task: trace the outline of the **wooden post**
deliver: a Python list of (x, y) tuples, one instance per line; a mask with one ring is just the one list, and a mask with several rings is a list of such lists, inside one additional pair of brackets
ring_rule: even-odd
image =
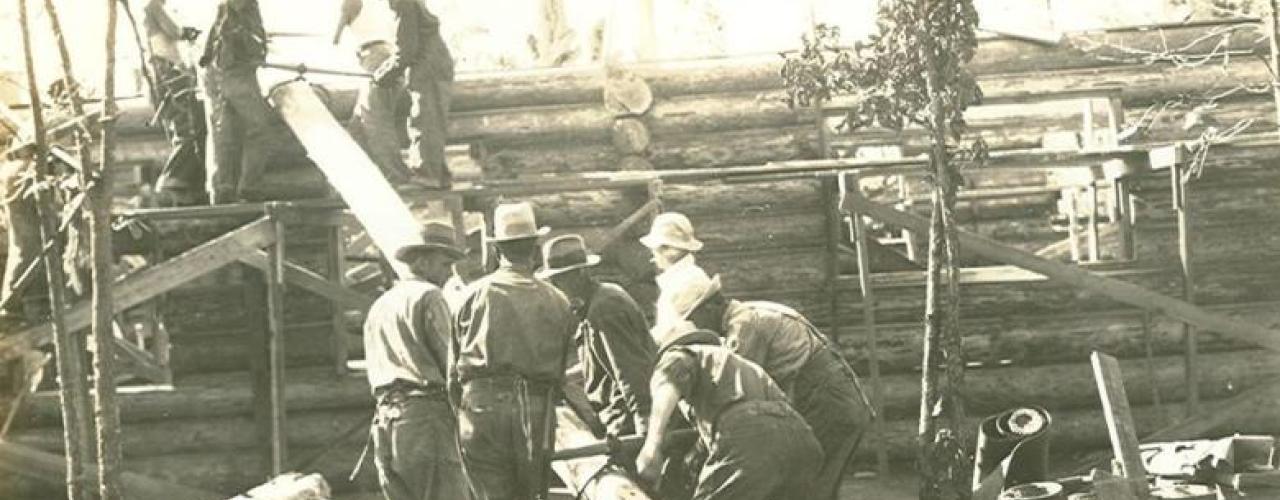
[[(1195, 304), (1195, 282), (1191, 264), (1190, 221), (1187, 192), (1187, 184), (1183, 178), (1185, 168), (1183, 163), (1176, 163), (1169, 168), (1172, 204), (1177, 213), (1178, 243), (1181, 271), (1182, 299), (1189, 303)], [(1199, 405), (1198, 368), (1198, 341), (1195, 329), (1191, 324), (1183, 322), (1183, 336), (1185, 351), (1184, 365), (1187, 395), (1185, 411), (1187, 415), (1196, 414)]]
[[(119, 412), (116, 401), (114, 331), (113, 326), (113, 253), (111, 237), (112, 174), (111, 170), (114, 142), (114, 116), (117, 112), (115, 100), (115, 50), (118, 1), (104, 0), (107, 5), (103, 102), (100, 163), (95, 176), (85, 175), (85, 178), (97, 177), (96, 181), (87, 185), (91, 211), (90, 219), (92, 264), (92, 325), (94, 377), (94, 394), (97, 437), (99, 496), (102, 500), (121, 500), (125, 496), (121, 483), (122, 459)], [(94, 167), (86, 163), (83, 167), (86, 171)]]
[(1077, 222), (1078, 217), (1077, 202), (1078, 189), (1073, 187), (1062, 190), (1062, 194), (1065, 199), (1067, 207), (1067, 221), (1070, 255), (1072, 262), (1079, 262), (1081, 259), (1081, 255)]
[(283, 473), (287, 462), (287, 434), (285, 428), (286, 413), (285, 402), (285, 327), (284, 304), (284, 264), (286, 243), (285, 232), (285, 224), (281, 217), (280, 208), (275, 202), (266, 204), (266, 214), (274, 224), (276, 235), (275, 243), (267, 249), (268, 263), (266, 271), (266, 285), (268, 313), (268, 374), (269, 434), (271, 475), (275, 476)]
[(1097, 263), (1100, 259), (1100, 243), (1098, 217), (1099, 205), (1099, 199), (1097, 185), (1096, 181), (1090, 183), (1085, 190), (1089, 205), (1088, 219), (1088, 240), (1089, 260)]
[(1113, 222), (1117, 224), (1118, 232), (1118, 252), (1116, 259), (1124, 261), (1133, 259), (1133, 227), (1131, 199), (1129, 192), (1128, 181), (1125, 175), (1113, 179), (1113, 203), (1115, 215)]
[[(868, 339), (868, 356), (872, 393), (872, 402), (878, 409), (883, 407), (883, 384), (880, 371), (878, 348), (878, 332), (875, 315), (876, 309), (874, 290), (872, 285), (867, 230), (859, 213), (853, 212), (848, 214), (852, 222), (858, 270), (859, 286), (862, 298), (863, 326)], [(881, 411), (875, 411), (873, 415), (871, 434), (874, 438), (877, 472), (882, 477), (887, 477), (889, 470), (888, 458), (883, 431), (883, 415)], [(857, 177), (850, 179), (844, 175), (840, 175), (842, 193), (852, 190), (860, 190), (860, 183)]]
[[(1276, 75), (1280, 75), (1280, 31), (1280, 0), (1269, 0), (1266, 18), (1265, 18), (1270, 48), (1269, 66), (1271, 78), (1275, 81)], [(1278, 119), (1280, 119), (1280, 86), (1273, 81), (1273, 95), (1277, 107), (1276, 111)]]
[[(80, 339), (67, 329), (61, 314), (65, 306), (65, 277), (62, 271), (61, 243), (55, 240), (44, 258), (51, 313), (50, 322), (53, 334), (57, 364), (65, 447), (67, 499), (72, 500), (87, 499), (90, 493), (86, 485), (86, 469), (92, 462), (92, 424), (89, 418), (89, 401), (83, 355), (84, 347)], [(34, 155), (35, 168), (40, 180), (46, 181), (52, 177), (46, 158), (48, 149), (39, 87), (36, 76), (27, 6), (27, 0), (17, 0), (32, 117), (35, 148)], [(47, 241), (59, 239), (55, 217), (56, 211), (45, 187), (36, 190), (36, 203), (40, 219), (42, 239)]]
[[(331, 344), (334, 361), (335, 373), (340, 376), (347, 374), (347, 364), (349, 357), (349, 352), (346, 340), (347, 336), (345, 314), (347, 308), (337, 301), (331, 301), (331, 319), (332, 325)], [(336, 286), (342, 287), (345, 267), (345, 248), (342, 223), (338, 222), (328, 228), (328, 245), (326, 256), (329, 275), (329, 280)]]

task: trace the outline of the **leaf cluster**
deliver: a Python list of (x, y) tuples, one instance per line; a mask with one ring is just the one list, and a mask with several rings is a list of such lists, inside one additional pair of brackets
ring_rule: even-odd
[[(900, 131), (911, 124), (933, 130), (930, 94), (934, 90), (942, 100), (943, 122), (949, 139), (958, 141), (965, 128), (964, 111), (981, 100), (982, 93), (974, 77), (965, 67), (977, 48), (976, 31), (979, 17), (970, 0), (896, 0), (880, 4), (876, 33), (867, 41), (855, 43), (852, 47), (841, 46), (839, 27), (821, 24), (802, 37), (803, 47), (796, 53), (783, 55), (785, 59), (781, 74), (787, 89), (787, 103), (791, 106), (809, 106), (830, 101), (839, 96), (849, 96), (850, 105), (843, 125), (851, 129), (874, 126)], [(930, 83), (931, 69), (938, 78)]]

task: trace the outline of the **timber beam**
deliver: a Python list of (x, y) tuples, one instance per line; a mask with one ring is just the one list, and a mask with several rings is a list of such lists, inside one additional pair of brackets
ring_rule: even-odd
[[(140, 270), (125, 276), (114, 284), (114, 312), (118, 313), (185, 284), (193, 279), (235, 262), (240, 256), (272, 243), (276, 238), (272, 222), (263, 219), (248, 224), (188, 251), (156, 266)], [(43, 345), (51, 341), (51, 326), (47, 323), (27, 328), (10, 336), (0, 339), (0, 360), (10, 359), (24, 348)], [(71, 332), (88, 327), (91, 319), (90, 306), (87, 302), (81, 302), (60, 313), (67, 327)]]
[[(1121, 280), (1105, 277), (1078, 267), (1057, 262), (1037, 256), (1032, 253), (1013, 248), (991, 239), (962, 230), (958, 234), (962, 250), (1026, 269), (1043, 275), (1054, 281), (1096, 293), (1145, 310), (1162, 313), (1203, 329), (1216, 332), (1275, 351), (1280, 351), (1280, 332), (1215, 313), (1185, 301), (1166, 296)], [(846, 212), (866, 214), (888, 224), (921, 232), (928, 232), (928, 221), (923, 218), (896, 210), (891, 207), (870, 201), (857, 190), (847, 192), (841, 206)]]
[[(363, 310), (368, 309), (373, 303), (374, 299), (368, 295), (345, 288), (336, 284), (331, 280), (295, 263), (286, 261), (283, 265), (283, 277), (286, 282), (296, 285), (300, 288), (331, 300), (345, 307)], [(260, 249), (240, 255), (238, 261), (260, 270), (267, 271), (270, 261), (266, 252)]]
[[(10, 442), (0, 441), (0, 469), (16, 474), (55, 484), (65, 484), (65, 457)], [(174, 499), (195, 500), (222, 500), (224, 497), (215, 493), (165, 481), (130, 472), (122, 472), (121, 477), (124, 491), (130, 500), (170, 500)], [(96, 467), (91, 463), (86, 465), (85, 475), (96, 476)]]

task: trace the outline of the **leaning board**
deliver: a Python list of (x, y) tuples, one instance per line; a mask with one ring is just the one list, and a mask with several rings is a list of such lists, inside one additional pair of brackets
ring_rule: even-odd
[(407, 267), (390, 257), (401, 247), (422, 242), (418, 224), (409, 209), (373, 162), (335, 119), (308, 82), (297, 80), (275, 86), (269, 93), (269, 100), (306, 150), (308, 155), (350, 208), (354, 215), (365, 228), (375, 244), (389, 260), (397, 274), (404, 278), (408, 271)]

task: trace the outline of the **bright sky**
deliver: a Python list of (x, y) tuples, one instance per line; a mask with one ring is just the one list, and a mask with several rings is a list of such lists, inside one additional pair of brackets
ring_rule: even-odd
[[(667, 60), (768, 53), (797, 48), (800, 35), (815, 21), (840, 25), (850, 40), (874, 30), (874, 0), (646, 0), (652, 2), (656, 29), (656, 58)], [(427, 0), (429, 7), (442, 19), (444, 35), (462, 71), (534, 67), (536, 62), (527, 40), (535, 29), (541, 0)], [(1166, 20), (1172, 15), (1165, 0), (976, 0), (986, 23), (1074, 30)], [(355, 68), (351, 36), (338, 48), (329, 44), (341, 0), (259, 0), (268, 31), (285, 34), (272, 40), (272, 60), (287, 63), (304, 62), (313, 67)], [(104, 0), (54, 0), (61, 7), (79, 78), (91, 88), (99, 87), (103, 50)], [(625, 11), (643, 0), (562, 0), (569, 27), (573, 30), (580, 57), (568, 64), (584, 64), (593, 44), (593, 33), (604, 29), (610, 9), (621, 5), (622, 19), (630, 19)], [(0, 98), (10, 100), (14, 91), (5, 79), (23, 81), (15, 1), (0, 1), (0, 83)], [(53, 80), (59, 71), (41, 0), (26, 0), (32, 8), (42, 83)], [(127, 70), (117, 79), (122, 92), (130, 93), (141, 83), (134, 74), (139, 59), (133, 37), (122, 15), (118, 49), (119, 66)], [(168, 0), (184, 23), (206, 30), (210, 24), (216, 0)], [(366, 4), (385, 10), (385, 0), (365, 0)], [(138, 15), (145, 0), (131, 0)], [(623, 22), (618, 37), (633, 24)]]

